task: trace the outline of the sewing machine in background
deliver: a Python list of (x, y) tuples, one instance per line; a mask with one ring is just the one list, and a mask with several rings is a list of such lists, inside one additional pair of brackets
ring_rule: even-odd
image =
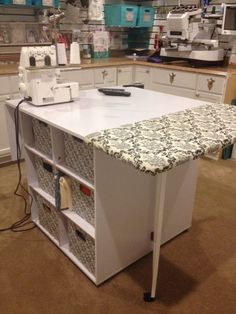
[(195, 6), (185, 6), (181, 5), (170, 11), (167, 17), (167, 34), (163, 39), (164, 45), (161, 49), (160, 56), (163, 62), (181, 59), (189, 61), (189, 63), (195, 66), (214, 65), (222, 65), (224, 58), (224, 51), (219, 45), (218, 40), (213, 39), (216, 28), (216, 18), (205, 19), (201, 17), (202, 9), (198, 8)]
[(31, 103), (36, 106), (50, 105), (55, 104), (69, 102), (78, 97), (78, 93), (79, 87), (77, 82), (73, 82), (59, 83), (60, 75), (60, 70), (57, 66), (56, 50), (54, 46), (45, 46), (43, 47), (23, 47), (21, 51), (19, 70), (19, 79), (20, 77), (19, 89), (22, 97), (30, 98)]

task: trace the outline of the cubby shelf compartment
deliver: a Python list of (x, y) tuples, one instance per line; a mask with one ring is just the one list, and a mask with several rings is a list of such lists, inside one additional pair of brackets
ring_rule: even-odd
[(82, 229), (94, 239), (95, 239), (95, 228), (90, 224), (82, 218), (75, 212), (70, 210), (65, 210), (61, 212), (64, 215), (72, 221)]
[(24, 144), (24, 146), (27, 150), (36, 155), (40, 157), (41, 158), (42, 158), (50, 164), (53, 165), (53, 160), (46, 155), (35, 148), (34, 147), (27, 144)]
[(54, 238), (40, 223), (38, 218), (34, 218), (33, 220), (32, 218), (33, 222), (38, 226), (36, 227), (39, 227), (43, 233), (47, 235), (47, 237), (49, 237), (51, 241), (55, 244), (60, 248), (59, 241)]
[(50, 195), (44, 191), (39, 187), (33, 184), (31, 184), (29, 185), (32, 190), (33, 190), (45, 199), (51, 204), (54, 206), (55, 206), (55, 198)]
[(68, 167), (72, 169), (80, 176), (89, 182), (94, 182), (94, 154), (92, 146), (88, 145), (84, 140), (78, 137), (74, 136), (70, 134), (65, 133), (63, 134), (64, 144), (64, 162)]
[(57, 164), (56, 162), (56, 168), (60, 170), (64, 173), (73, 178), (81, 183), (85, 185), (92, 190), (94, 190), (95, 189), (93, 184), (80, 176), (77, 174), (72, 171), (74, 170), (72, 170), (65, 165), (63, 164)]
[(24, 113), (21, 113), (21, 124), (24, 138), (24, 142), (25, 146), (29, 148), (33, 153), (37, 154), (45, 159), (47, 159), (52, 162), (53, 158), (52, 149), (52, 139), (51, 128), (48, 124), (43, 121), (28, 115)]
[(97, 284), (97, 281), (95, 275), (94, 275), (79, 261), (70, 251), (68, 245), (65, 245), (60, 247), (64, 254), (68, 256), (73, 263), (81, 269), (85, 274), (86, 275), (96, 284)]

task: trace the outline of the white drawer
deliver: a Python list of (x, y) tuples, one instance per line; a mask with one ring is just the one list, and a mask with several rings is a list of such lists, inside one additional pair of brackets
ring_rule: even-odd
[(112, 82), (116, 83), (116, 78), (117, 72), (116, 68), (99, 68), (94, 70), (94, 78), (95, 84), (111, 83)]
[(137, 72), (142, 73), (149, 74), (150, 72), (150, 68), (140, 66), (136, 66), (135, 70), (136, 72), (137, 74)]
[(133, 68), (131, 67), (118, 67), (117, 70), (117, 83), (118, 85), (131, 84), (133, 81)]
[(9, 78), (8, 76), (0, 76), (0, 94), (7, 94), (11, 92), (11, 90)]
[(222, 94), (223, 94), (225, 81), (226, 81), (225, 77), (218, 76), (204, 75), (199, 75), (198, 77), (197, 90), (201, 91), (205, 91), (209, 93)]
[(223, 102), (222, 97), (223, 99), (222, 95), (210, 93), (200, 92), (198, 91), (196, 94), (196, 98), (200, 100), (208, 102), (219, 103)]
[(152, 83), (157, 83), (161, 84), (170, 85), (192, 89), (196, 89), (196, 83), (197, 75), (194, 73), (188, 73), (180, 71), (171, 70), (159, 69), (152, 69), (151, 74), (151, 79)]
[(186, 89), (182, 88), (179, 88), (174, 86), (170, 86), (159, 84), (151, 84), (151, 90), (168, 94), (170, 94), (183, 97), (191, 98), (195, 98), (195, 90)]

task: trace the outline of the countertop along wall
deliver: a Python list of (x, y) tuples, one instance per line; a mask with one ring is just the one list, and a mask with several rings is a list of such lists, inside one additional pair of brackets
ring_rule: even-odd
[[(58, 68), (63, 69), (79, 69), (79, 68), (83, 69), (87, 69), (104, 67), (125, 66), (129, 65), (134, 66), (136, 65), (157, 68), (163, 68), (181, 71), (196, 73), (225, 76), (230, 75), (236, 75), (236, 67), (231, 66), (213, 67), (208, 67), (196, 68), (192, 67), (185, 62), (179, 62), (168, 64), (159, 64), (151, 63), (144, 61), (140, 61), (138, 60), (134, 61), (131, 59), (123, 57), (118, 58), (95, 59), (91, 59), (90, 61), (82, 59), (81, 64), (77, 66), (74, 65), (62, 66)], [(0, 75), (9, 75), (18, 74), (18, 64), (11, 64), (9, 65), (4, 65), (0, 66)]]

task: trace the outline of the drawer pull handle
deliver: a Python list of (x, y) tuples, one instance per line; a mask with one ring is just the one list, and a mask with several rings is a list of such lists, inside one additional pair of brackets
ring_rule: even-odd
[(176, 74), (174, 73), (170, 73), (169, 75), (170, 83), (173, 84)]
[(72, 136), (73, 139), (79, 143), (83, 143), (84, 141), (81, 139), (74, 136)]
[(213, 87), (214, 82), (215, 84), (215, 80), (212, 78), (208, 79), (207, 80), (208, 84), (208, 88), (210, 91)]
[(43, 168), (49, 172), (52, 173), (53, 171), (53, 169), (51, 165), (45, 162), (43, 162)]
[(91, 190), (89, 188), (82, 184), (80, 184), (80, 190), (83, 194), (87, 196), (91, 196)]
[(86, 242), (86, 237), (85, 236), (80, 230), (76, 229), (75, 231), (77, 236), (82, 240), (85, 242)]
[(46, 211), (51, 212), (51, 208), (47, 205), (44, 203), (43, 202), (43, 207)]
[(47, 123), (46, 123), (42, 121), (38, 120), (38, 121), (40, 125), (40, 126), (44, 127), (48, 127)]
[(103, 72), (102, 70), (103, 78), (105, 78), (108, 74), (108, 73), (105, 69)]

